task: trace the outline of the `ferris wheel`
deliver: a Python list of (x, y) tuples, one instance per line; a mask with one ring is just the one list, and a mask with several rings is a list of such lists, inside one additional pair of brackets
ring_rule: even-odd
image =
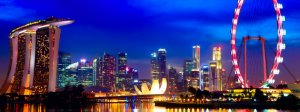
[[(281, 9), (283, 8), (282, 4), (278, 3), (278, 1), (276, 0), (272, 0), (276, 14), (277, 30), (277, 44), (276, 48), (275, 57), (273, 64), (271, 67), (271, 71), (268, 73), (268, 77), (265, 78), (261, 86), (263, 88), (267, 88), (269, 84), (273, 84), (275, 81), (274, 79), (275, 75), (279, 75), (280, 71), (278, 68), (279, 64), (283, 62), (282, 51), (283, 50), (285, 49), (285, 45), (283, 42), (283, 38), (285, 34), (286, 36), (286, 31), (283, 27), (283, 23), (285, 20), (285, 15), (284, 17), (281, 13)], [(241, 71), (238, 60), (237, 47), (237, 34), (236, 36), (237, 31), (238, 23), (241, 10), (245, 0), (238, 0), (238, 3), (236, 8), (235, 9), (234, 16), (232, 20), (231, 37), (231, 51), (232, 61), (234, 72), (237, 77), (243, 88), (249, 88), (249, 85), (245, 77), (246, 73), (242, 74)]]

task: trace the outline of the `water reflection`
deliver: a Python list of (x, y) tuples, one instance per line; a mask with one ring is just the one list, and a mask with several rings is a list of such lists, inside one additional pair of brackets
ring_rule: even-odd
[(148, 102), (143, 102), (138, 103), (100, 103), (78, 107), (74, 107), (70, 106), (66, 107), (47, 107), (46, 105), (42, 104), (11, 104), (1, 105), (0, 108), (0, 112), (44, 112), (67, 111), (71, 111), (92, 112), (256, 112), (260, 111), (267, 112), (281, 112), (283, 111), (272, 109), (261, 110), (253, 109), (221, 109), (223, 108), (215, 109), (195, 108), (178, 108), (180, 107), (174, 108), (168, 108), (155, 106), (154, 103)]

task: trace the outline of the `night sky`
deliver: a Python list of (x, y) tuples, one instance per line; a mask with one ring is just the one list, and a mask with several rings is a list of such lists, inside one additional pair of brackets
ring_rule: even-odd
[[(201, 46), (201, 64), (206, 64), (210, 61), (212, 52), (211, 50), (213, 46), (221, 46), (223, 50), (223, 61), (225, 68), (229, 70), (231, 66), (230, 45), (229, 47), (231, 23), (233, 13), (238, 0), (136, 0), (86, 0), (80, 2), (76, 0), (53, 0), (49, 1), (23, 0), (0, 0), (0, 7), (0, 80), (1, 84), (7, 73), (9, 61), (9, 34), (12, 29), (35, 20), (45, 19), (51, 16), (59, 18), (68, 18), (76, 20), (73, 24), (61, 27), (62, 30), (59, 50), (71, 53), (73, 62), (77, 61), (81, 58), (86, 58), (89, 60), (103, 55), (104, 52), (117, 56), (117, 52), (127, 52), (129, 65), (138, 69), (141, 78), (150, 78), (150, 56), (151, 52), (156, 51), (160, 48), (166, 48), (167, 52), (167, 63), (181, 70), (183, 65), (183, 60), (191, 58), (193, 45), (198, 44)], [(272, 0), (246, 0), (240, 18), (238, 30), (238, 38), (242, 39), (242, 36), (251, 35), (255, 36), (260, 35), (265, 37), (270, 43), (273, 48), (276, 48), (276, 16), (273, 7)], [(282, 14), (287, 18), (283, 25), (287, 31), (285, 41), (287, 48), (283, 53), (285, 63), (296, 76), (300, 79), (300, 60), (297, 58), (300, 57), (300, 0), (279, 0), (283, 5)], [(276, 76), (275, 79), (286, 80), (289, 82), (294, 81), (281, 66), (282, 71), (280, 76)], [(259, 77), (263, 76), (250, 76), (250, 78)], [(269, 56), (271, 61), (273, 56)]]

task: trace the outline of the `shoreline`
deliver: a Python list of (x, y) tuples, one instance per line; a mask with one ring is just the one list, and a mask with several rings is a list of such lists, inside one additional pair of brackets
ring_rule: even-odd
[(283, 106), (279, 106), (274, 102), (263, 103), (245, 102), (235, 102), (237, 103), (229, 102), (211, 102), (203, 104), (199, 103), (185, 103), (177, 102), (159, 101), (155, 101), (155, 106), (160, 106), (168, 108), (181, 107), (185, 108), (186, 107), (192, 107), (199, 108), (197, 107), (206, 108), (232, 108), (237, 109), (241, 108), (256, 109), (284, 109), (282, 110), (288, 109), (286, 110), (300, 109), (300, 105), (299, 104), (295, 107), (287, 107), (287, 105)]

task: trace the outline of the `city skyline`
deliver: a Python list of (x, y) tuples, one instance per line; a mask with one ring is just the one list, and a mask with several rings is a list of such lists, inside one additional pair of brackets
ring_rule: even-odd
[[(0, 22), (1, 26), (0, 43), (2, 49), (0, 51), (0, 61), (4, 63), (0, 65), (0, 76), (3, 80), (8, 71), (9, 51), (9, 40), (8, 36), (11, 30), (26, 23), (39, 19), (43, 19), (52, 16), (71, 18), (75, 20), (74, 25), (65, 27), (61, 37), (60, 50), (71, 53), (72, 60), (78, 60), (81, 58), (87, 58), (92, 59), (102, 55), (103, 52), (107, 52), (117, 56), (118, 52), (128, 52), (128, 65), (136, 67), (140, 72), (142, 78), (150, 78), (150, 62), (151, 52), (164, 47), (168, 52), (167, 65), (171, 65), (182, 69), (183, 65), (183, 60), (191, 58), (192, 46), (198, 43), (201, 47), (201, 64), (208, 64), (210, 60), (213, 46), (222, 46), (224, 62), (224, 66), (230, 66), (231, 62), (229, 41), (230, 39), (230, 30), (232, 13), (235, 5), (235, 1), (224, 3), (225, 7), (231, 6), (222, 14), (217, 12), (224, 8), (209, 8), (209, 11), (201, 9), (209, 6), (201, 5), (191, 5), (198, 2), (192, 1), (180, 6), (180, 1), (175, 3), (165, 2), (173, 5), (165, 8), (153, 9), (150, 7), (157, 7), (161, 3), (154, 2), (143, 9), (144, 4), (148, 1), (137, 1), (133, 0), (125, 1), (115, 4), (111, 2), (94, 2), (95, 4), (108, 5), (102, 8), (87, 8), (82, 6), (83, 11), (100, 11), (99, 15), (87, 14), (87, 18), (94, 21), (95, 25), (91, 22), (87, 22), (87, 19), (78, 16), (75, 12), (81, 12), (77, 8), (74, 12), (64, 8), (61, 10), (55, 10), (47, 14), (37, 11), (40, 9), (49, 11), (49, 7), (44, 8), (40, 7), (34, 8), (32, 7), (38, 4), (32, 3), (32, 4), (21, 2), (23, 1), (13, 3), (9, 0), (5, 0), (5, 2), (0, 2), (0, 6), (18, 9), (15, 14), (21, 13), (15, 17), (25, 17), (32, 16), (29, 18), (23, 19), (5, 16), (6, 13), (0, 13)], [(283, 13), (287, 19), (285, 26), (287, 30), (287, 35), (285, 40), (287, 44), (287, 49), (283, 53), (286, 62), (294, 74), (299, 74), (300, 72), (296, 67), (300, 65), (297, 56), (300, 56), (300, 53), (292, 52), (299, 50), (299, 39), (300, 34), (295, 30), (299, 28), (299, 21), (300, 17), (298, 12), (297, 4), (300, 5), (299, 0), (294, 3), (289, 3), (292, 1), (282, 1), (284, 6)], [(274, 14), (261, 17), (266, 21), (270, 18), (275, 18)], [(292, 81), (290, 76), (279, 75), (276, 79), (287, 77), (287, 80)], [(212, 6), (223, 3), (219, 1), (207, 4)], [(213, 20), (201, 19), (202, 13)], [(116, 10), (109, 10), (109, 5), (116, 6)], [(79, 3), (71, 3), (74, 5), (80, 7)], [(228, 14), (228, 16), (224, 21), (222, 17)], [(57, 1), (52, 4), (64, 4)], [(106, 14), (102, 20), (100, 14)], [(271, 11), (267, 14), (272, 14), (275, 12)], [(95, 6), (89, 3), (85, 3), (91, 6)], [(266, 22), (271, 23), (275, 25), (275, 22)], [(172, 42), (168, 40), (172, 37)], [(125, 17), (131, 15), (133, 17)], [(116, 19), (120, 17), (124, 19)], [(286, 8), (290, 11), (285, 11)], [(272, 5), (270, 0), (270, 7)], [(217, 36), (215, 32), (219, 33)], [(230, 67), (225, 68), (229, 69)]]

